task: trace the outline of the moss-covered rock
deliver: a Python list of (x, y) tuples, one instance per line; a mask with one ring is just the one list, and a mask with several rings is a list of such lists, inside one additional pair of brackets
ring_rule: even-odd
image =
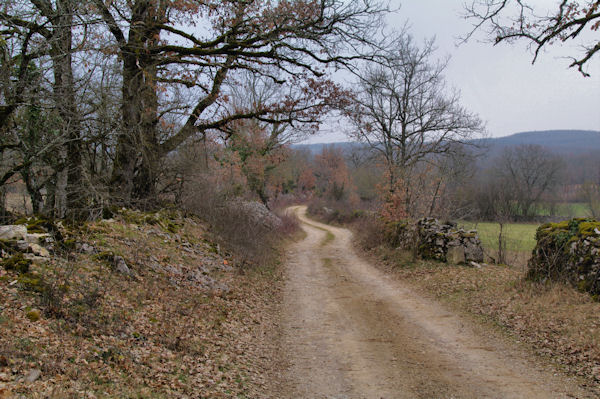
[(49, 219), (38, 216), (34, 216), (30, 217), (25, 217), (17, 220), (14, 224), (26, 226), (28, 233), (47, 233), (52, 231), (56, 229), (51, 220)]
[(7, 270), (15, 271), (20, 274), (28, 273), (29, 268), (32, 263), (32, 261), (24, 257), (23, 253), (18, 252), (8, 258), (4, 259), (0, 261), (0, 265)]
[(48, 286), (44, 283), (43, 278), (39, 274), (27, 272), (19, 276), (18, 281), (21, 287), (25, 290), (38, 293), (44, 293)]
[(37, 215), (39, 216), (25, 217), (17, 220), (14, 224), (23, 225), (27, 228), (27, 234), (50, 234), (56, 243), (62, 248), (66, 236), (70, 234), (65, 228), (59, 220), (59, 223), (49, 218)]
[(38, 321), (41, 317), (41, 313), (40, 310), (36, 309), (31, 309), (26, 312), (26, 316), (30, 321), (34, 322)]
[(127, 223), (139, 225), (156, 225), (161, 227), (162, 229), (171, 233), (177, 233), (180, 228), (181, 215), (177, 210), (165, 209), (155, 212), (142, 212), (140, 211), (122, 208), (118, 210), (118, 214)]
[(411, 227), (408, 221), (390, 221), (385, 224), (384, 237), (387, 244), (393, 247), (406, 247), (407, 243), (409, 242), (413, 232), (410, 227)]
[(544, 280), (548, 279), (569, 282), (582, 291), (588, 292), (594, 295), (600, 295), (600, 222), (593, 219), (577, 218), (559, 223), (548, 223), (539, 227), (536, 233), (537, 244), (532, 253), (532, 257), (528, 263), (528, 278), (535, 280)]

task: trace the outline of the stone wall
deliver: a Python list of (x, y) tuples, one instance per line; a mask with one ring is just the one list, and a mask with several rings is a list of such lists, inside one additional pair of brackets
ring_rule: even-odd
[(548, 223), (539, 227), (536, 234), (537, 244), (528, 263), (528, 275), (530, 279), (544, 281), (548, 279), (559, 281), (568, 281), (581, 290), (596, 295), (600, 295), (600, 221), (578, 218), (558, 223)]
[(444, 223), (432, 218), (424, 218), (415, 223), (405, 222), (397, 222), (389, 223), (386, 227), (386, 239), (392, 246), (410, 250), (416, 246), (419, 256), (424, 259), (428, 259), (457, 264), (470, 264), (483, 262), (484, 256), (480, 241), (475, 230), (465, 230), (457, 227), (455, 223), (448, 222)]

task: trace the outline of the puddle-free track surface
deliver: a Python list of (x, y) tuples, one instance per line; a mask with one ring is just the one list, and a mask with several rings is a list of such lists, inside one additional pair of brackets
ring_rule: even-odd
[(520, 349), (483, 335), (466, 320), (433, 301), (421, 296), (404, 283), (385, 274), (358, 256), (352, 248), (351, 233), (346, 229), (320, 224), (307, 218), (305, 206), (289, 208), (297, 214), (307, 235), (305, 239), (293, 245), (288, 253), (287, 276), (282, 312), (282, 350), (288, 366), (277, 389), (276, 397), (287, 398), (509, 398), (549, 398), (588, 397), (574, 381), (535, 363)]

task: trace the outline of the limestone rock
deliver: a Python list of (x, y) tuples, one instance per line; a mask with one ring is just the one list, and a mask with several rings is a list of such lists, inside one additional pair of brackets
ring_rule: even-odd
[(416, 246), (419, 254), (422, 258), (457, 264), (473, 262), (484, 262), (483, 248), (475, 230), (466, 231), (457, 227), (456, 223), (450, 222), (442, 223), (433, 218), (423, 218), (416, 223), (402, 222), (389, 223), (386, 227), (386, 239), (392, 246), (410, 250)]
[(235, 209), (241, 209), (251, 218), (254, 223), (263, 225), (271, 229), (275, 229), (280, 227), (282, 223), (280, 218), (269, 210), (266, 206), (261, 203), (254, 201), (244, 201), (241, 200), (237, 201), (233, 201), (228, 205)]
[(50, 236), (49, 234), (45, 233), (35, 233), (29, 234), (30, 233), (26, 234), (25, 241), (32, 244), (41, 244), (47, 240)]
[(76, 248), (77, 252), (92, 255), (90, 254), (94, 254), (98, 252), (95, 247), (87, 243), (76, 243)]
[(38, 257), (46, 258), (50, 257), (50, 252), (45, 248), (38, 244), (29, 242), (24, 240), (20, 240), (16, 242), (15, 246), (17, 250), (26, 254), (32, 254)]
[(41, 257), (46, 258), (50, 257), (50, 254), (48, 250), (38, 244), (29, 244), (29, 250), (34, 254)]
[(30, 244), (26, 241), (24, 240), (20, 240), (16, 242), (16, 249), (21, 252), (26, 252), (28, 249)]
[(49, 257), (44, 257), (36, 255), (32, 253), (24, 253), (23, 256), (24, 258), (32, 261), (41, 262), (45, 262), (49, 260)]
[(461, 246), (450, 246), (447, 251), (446, 258), (447, 262), (451, 264), (461, 264), (465, 263), (466, 258), (465, 255), (465, 248)]
[(115, 255), (113, 259), (114, 264), (115, 268), (116, 271), (122, 274), (129, 276), (132, 274), (130, 269), (126, 263), (123, 257), (116, 255)]
[(600, 222), (596, 220), (587, 218), (576, 218), (571, 220), (555, 223), (548, 223), (539, 227), (536, 233), (537, 244), (528, 263), (528, 278), (535, 280), (546, 281), (547, 279), (568, 281), (580, 290), (595, 295), (600, 295), (600, 236)]
[(481, 245), (477, 242), (467, 242), (464, 244), (465, 258), (466, 262), (474, 262), (479, 263), (483, 262), (484, 258), (484, 254)]
[(25, 375), (24, 380), (24, 381), (28, 383), (32, 383), (36, 381), (41, 375), (41, 370), (37, 369), (32, 369)]
[(0, 227), (0, 239), (5, 240), (25, 240), (27, 233), (27, 227), (22, 225), (4, 225)]

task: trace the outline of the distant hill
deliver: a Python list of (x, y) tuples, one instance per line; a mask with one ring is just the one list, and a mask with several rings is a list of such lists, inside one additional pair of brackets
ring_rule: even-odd
[[(577, 154), (588, 154), (592, 152), (600, 151), (600, 131), (582, 130), (547, 130), (545, 131), (534, 131), (518, 133), (503, 137), (489, 138), (481, 140), (481, 144), (485, 145), (489, 150), (488, 156), (492, 156), (497, 154), (504, 148), (511, 146), (526, 144), (533, 144), (543, 146), (553, 151), (564, 155)], [(355, 142), (337, 142), (326, 144), (322, 143), (293, 145), (292, 148), (299, 149), (306, 149), (315, 154), (321, 152), (323, 147), (328, 145), (338, 147), (344, 149), (351, 149), (363, 145)]]
[(483, 142), (489, 147), (491, 152), (495, 153), (500, 151), (506, 147), (525, 144), (533, 144), (543, 146), (555, 152), (563, 154), (568, 154), (587, 153), (595, 151), (600, 151), (600, 131), (576, 130), (549, 130), (545, 131), (539, 131), (523, 132), (503, 137), (485, 139)]
[(320, 153), (325, 146), (335, 146), (336, 148), (340, 148), (344, 150), (350, 150), (354, 148), (361, 147), (363, 144), (355, 142), (335, 142), (333, 143), (325, 143), (303, 144), (295, 144), (291, 146), (294, 149), (302, 150), (306, 150), (310, 151), (312, 155)]

